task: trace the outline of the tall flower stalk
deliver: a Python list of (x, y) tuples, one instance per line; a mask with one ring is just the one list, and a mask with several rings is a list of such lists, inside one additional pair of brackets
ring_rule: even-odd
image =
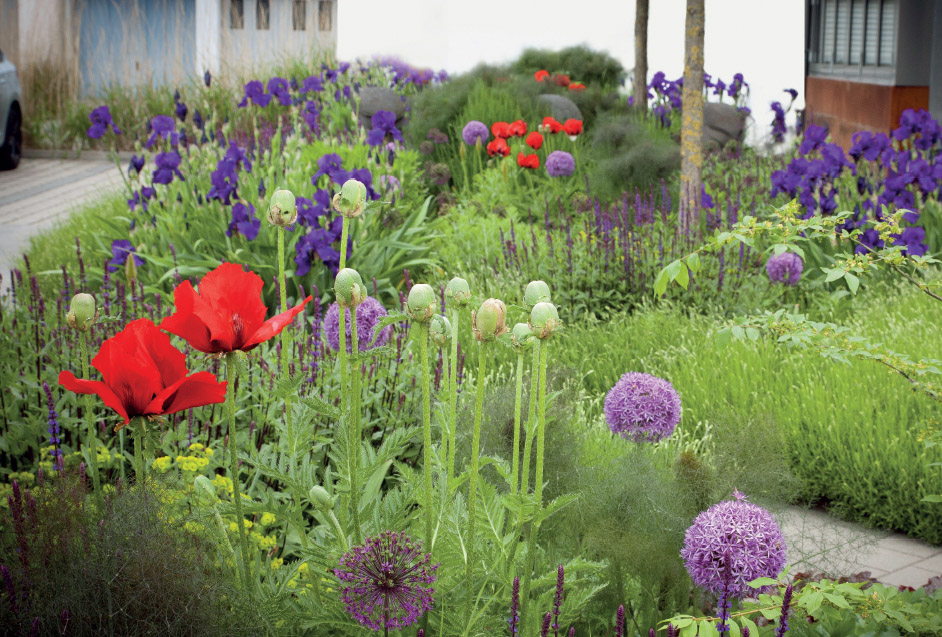
[(517, 354), (515, 388), (514, 426), (513, 438), (511, 494), (516, 496), (519, 487), (521, 493), (525, 493), (528, 487), (528, 480), (524, 478), (524, 485), (520, 487), (520, 436), (522, 401), (523, 372), (524, 368), (524, 353), (532, 337), (532, 331), (527, 323), (517, 323), (512, 330), (513, 337), (512, 341), (513, 349)]
[(235, 418), (236, 413), (235, 400), (237, 373), (239, 363), (237, 357), (237, 352), (233, 351), (226, 354), (226, 366), (227, 382), (226, 401), (228, 417), (228, 444), (230, 455), (230, 466), (229, 471), (233, 489), (233, 501), (239, 536), (239, 541), (242, 559), (241, 573), (244, 585), (248, 585), (249, 549), (242, 509), (242, 505), (237, 452), (237, 444)]
[(451, 326), (453, 337), (451, 341), (451, 352), (449, 374), (449, 399), (448, 412), (449, 432), (446, 450), (447, 458), (447, 485), (453, 484), (455, 467), (456, 447), (457, 409), (457, 364), (458, 356), (460, 313), (461, 309), (466, 307), (470, 301), (471, 295), (467, 281), (456, 276), (448, 284), (446, 288), (446, 296), (451, 305)]
[[(79, 333), (80, 355), (81, 370), (83, 379), (89, 379), (89, 361), (87, 339), (87, 332), (96, 321), (99, 314), (95, 297), (85, 293), (79, 293), (72, 298), (67, 316), (67, 323)], [(96, 494), (101, 497), (99, 475), (97, 464), (97, 439), (91, 394), (86, 394), (84, 399), (85, 407), (86, 432), (85, 448), (89, 450), (88, 457), (89, 469)]]
[[(296, 200), (292, 192), (288, 190), (278, 190), (273, 193), (268, 210), (268, 222), (277, 227), (278, 263), (278, 283), (280, 299), (280, 311), (284, 313), (288, 310), (285, 268), (285, 228), (295, 223), (298, 215), (296, 205)], [(283, 329), (280, 335), (281, 352), (280, 357), (281, 376), (283, 380), (287, 380), (289, 376), (289, 358), (291, 354), (287, 333)], [(287, 422), (290, 430), (292, 417), (290, 395), (285, 397), (285, 410)]]

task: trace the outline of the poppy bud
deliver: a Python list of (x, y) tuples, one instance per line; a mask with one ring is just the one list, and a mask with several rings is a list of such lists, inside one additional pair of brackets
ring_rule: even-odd
[(531, 344), (532, 338), (534, 335), (530, 326), (526, 323), (516, 323), (512, 330), (512, 346), (518, 353)]
[(489, 298), (480, 307), (477, 312), (472, 312), (472, 327), (476, 338), (480, 341), (490, 341), (508, 331), (505, 324), (506, 308), (504, 303), (498, 299)]
[(80, 331), (86, 331), (97, 321), (99, 314), (95, 297), (90, 294), (84, 293), (80, 293), (73, 296), (70, 304), (70, 308), (66, 318), (69, 325), (73, 328)]
[(530, 315), (529, 324), (535, 335), (541, 339), (545, 339), (552, 335), (553, 331), (560, 325), (560, 322), (557, 310), (554, 305), (548, 302), (540, 302), (533, 306)]
[(292, 192), (288, 190), (277, 190), (272, 195), (268, 212), (268, 220), (270, 224), (281, 227), (286, 227), (294, 224), (297, 219), (296, 199)]
[(469, 303), (471, 296), (470, 288), (468, 282), (464, 279), (459, 277), (455, 277), (448, 282), (445, 292), (446, 297), (461, 306), (465, 306)]
[(367, 193), (365, 185), (361, 182), (355, 179), (350, 179), (345, 182), (342, 187), (340, 192), (334, 197), (333, 202), (334, 208), (343, 216), (349, 218), (355, 218), (361, 215), (367, 200)]
[(216, 503), (217, 495), (215, 487), (210, 479), (205, 476), (201, 475), (194, 478), (194, 490), (198, 498), (204, 499), (212, 503)]
[(551, 303), (551, 296), (549, 286), (543, 281), (539, 280), (528, 283), (525, 290), (524, 299), (525, 305), (529, 311), (538, 303)]
[(334, 289), (337, 301), (340, 308), (344, 308), (355, 307), (361, 304), (367, 297), (367, 291), (360, 275), (356, 270), (349, 268), (344, 268), (338, 272), (335, 281)]
[(428, 284), (417, 284), (412, 287), (409, 293), (406, 305), (407, 314), (414, 320), (420, 322), (426, 322), (434, 315), (437, 307), (437, 300), (434, 290)]
[(315, 484), (309, 491), (309, 497), (312, 503), (320, 510), (325, 512), (333, 509), (334, 502), (328, 492), (321, 486)]
[(449, 341), (452, 336), (452, 327), (449, 320), (443, 315), (437, 314), (432, 319), (430, 325), (430, 337), (433, 342), (440, 347), (444, 347)]

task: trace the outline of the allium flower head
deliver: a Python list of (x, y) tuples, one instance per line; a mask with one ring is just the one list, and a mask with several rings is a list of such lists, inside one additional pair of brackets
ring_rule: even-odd
[(720, 502), (698, 515), (693, 524), (686, 532), (684, 544), (681, 554), (691, 578), (696, 585), (720, 595), (728, 585), (728, 595), (740, 598), (758, 591), (748, 586), (748, 582), (760, 577), (776, 578), (786, 564), (786, 547), (783, 535), (777, 523), (768, 511), (747, 501), (744, 495), (735, 490), (733, 500)]
[(546, 160), (546, 169), (548, 174), (552, 177), (567, 177), (573, 174), (575, 167), (575, 163), (572, 155), (568, 152), (556, 150), (550, 153)]
[(414, 623), (432, 607), (435, 589), (429, 586), (435, 581), (438, 564), (430, 565), (430, 555), (422, 552), (422, 544), (401, 533), (386, 531), (376, 538), (367, 538), (365, 544), (353, 548), (340, 559), (339, 567), (333, 571), (342, 584), (341, 597), (348, 613), (363, 626), (375, 631), (386, 628), (401, 629)]
[(801, 258), (796, 254), (792, 252), (785, 252), (769, 258), (766, 264), (767, 273), (771, 281), (776, 282), (780, 282), (790, 286), (796, 285), (800, 279), (803, 269), (803, 263)]
[(672, 434), (681, 417), (682, 410), (680, 397), (669, 381), (640, 372), (630, 372), (623, 375), (607, 394), (604, 403), (604, 410), (607, 422), (612, 432), (637, 442), (655, 442), (668, 437)]
[[(392, 334), (392, 326), (388, 325), (380, 330), (375, 342), (371, 344), (378, 323), (387, 316), (386, 310), (376, 298), (368, 297), (357, 307), (357, 330), (360, 352), (385, 345)], [(323, 328), (327, 341), (328, 346), (334, 351), (338, 351), (340, 347), (339, 320), (339, 306), (335, 302), (328, 307), (323, 322)], [(350, 310), (346, 309), (346, 333), (348, 354), (352, 352)]]

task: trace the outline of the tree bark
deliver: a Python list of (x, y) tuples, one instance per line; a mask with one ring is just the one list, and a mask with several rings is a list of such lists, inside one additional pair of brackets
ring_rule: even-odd
[(647, 57), (647, 40), (649, 5), (649, 0), (636, 0), (635, 43), (635, 60), (633, 93), (635, 105), (643, 110), (647, 110), (647, 74), (648, 70)]
[(680, 193), (682, 230), (686, 233), (699, 233), (699, 203), (702, 185), (703, 145), (703, 103), (704, 27), (705, 15), (704, 0), (687, 0), (684, 82), (682, 93), (682, 106), (681, 151), (682, 160), (681, 189)]

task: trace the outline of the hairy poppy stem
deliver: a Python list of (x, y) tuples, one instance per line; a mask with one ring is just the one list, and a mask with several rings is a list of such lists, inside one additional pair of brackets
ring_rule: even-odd
[(226, 399), (229, 419), (228, 428), (230, 459), (230, 476), (233, 487), (233, 498), (242, 556), (242, 574), (244, 585), (248, 585), (249, 551), (242, 509), (240, 482), (238, 472), (238, 466), (235, 424), (235, 393), (238, 361), (236, 360), (237, 352), (228, 352), (226, 359), (227, 383), (227, 394)]
[[(97, 445), (95, 431), (95, 425), (92, 408), (92, 397), (90, 393), (84, 395), (86, 423), (87, 427), (86, 447), (89, 451), (88, 457), (89, 467), (89, 471), (91, 475), (94, 488), (99, 497), (101, 496), (98, 467), (97, 466)], [(82, 375), (83, 379), (89, 379), (88, 349), (87, 344), (87, 335), (86, 331), (79, 331), (80, 348)]]
[[(279, 271), (278, 278), (280, 297), (280, 310), (283, 314), (288, 308), (284, 259), (285, 251), (284, 247), (285, 237), (285, 229), (281, 226), (277, 226), (278, 244), (278, 265)], [(282, 329), (280, 336), (281, 349), (280, 356), (281, 374), (283, 379), (287, 381), (289, 377), (289, 358), (291, 349), (287, 341), (287, 329)], [(291, 421), (292, 417), (291, 408), (290, 393), (285, 399), (285, 408), (286, 418), (289, 430), (292, 430)]]
[[(534, 358), (539, 361), (538, 368), (538, 394), (537, 399), (539, 411), (539, 417), (536, 433), (537, 440), (536, 469), (534, 484), (534, 495), (539, 507), (542, 508), (543, 464), (545, 444), (545, 417), (547, 346), (538, 340), (536, 347)], [(532, 575), (535, 565), (535, 549), (540, 526), (539, 522), (532, 522), (528, 531), (528, 567), (524, 574), (524, 582), (521, 609), (528, 610), (530, 588)], [(537, 374), (536, 368), (533, 375)]]
[(432, 547), (434, 517), (432, 507), (432, 470), (430, 400), (430, 378), (428, 344), (429, 338), (429, 321), (419, 323), (420, 354), (422, 369), (423, 426), (423, 452), (425, 487), (426, 531), (426, 547), (431, 553)]
[(351, 377), (352, 394), (351, 415), (350, 422), (354, 454), (351, 459), (352, 467), (351, 477), (352, 503), (352, 508), (354, 531), (354, 540), (357, 545), (362, 543), (359, 512), (360, 495), (359, 490), (359, 465), (361, 440), (362, 436), (360, 419), (361, 385), (361, 365), (358, 359), (359, 351), (359, 346), (356, 305), (350, 308), (351, 321), (352, 379)]
[(486, 368), (487, 341), (481, 341), (479, 349), (479, 364), (476, 393), (471, 456), (471, 473), (469, 483), (468, 507), (469, 511), (468, 543), (466, 573), (468, 600), (467, 617), (470, 622), (473, 607), (472, 582), (474, 563), (474, 549), (476, 502), (476, 494), (478, 481), (480, 434), (482, 421)]
[(513, 445), (512, 470), (511, 494), (516, 495), (518, 491), (520, 466), (520, 435), (521, 413), (522, 391), (524, 359), (522, 349), (517, 355), (515, 394), (514, 422)]
[(459, 331), (460, 311), (455, 307), (452, 311), (452, 337), (449, 381), (450, 385), (449, 428), (448, 454), (447, 463), (447, 475), (448, 485), (453, 483), (455, 467), (456, 447), (456, 425), (457, 395), (458, 391), (457, 384), (458, 335)]
[(144, 421), (143, 417), (137, 417), (132, 425), (134, 437), (135, 478), (138, 485), (143, 485), (146, 479), (143, 452), (143, 439)]
[[(520, 493), (525, 494), (529, 492), (529, 475), (534, 435), (536, 431), (535, 427), (536, 421), (536, 403), (538, 395), (538, 374), (541, 346), (541, 341), (537, 338), (533, 345), (533, 354), (531, 364), (530, 392), (527, 423), (527, 435), (524, 447), (523, 464), (521, 468), (521, 486)], [(518, 521), (522, 524), (522, 512)]]

